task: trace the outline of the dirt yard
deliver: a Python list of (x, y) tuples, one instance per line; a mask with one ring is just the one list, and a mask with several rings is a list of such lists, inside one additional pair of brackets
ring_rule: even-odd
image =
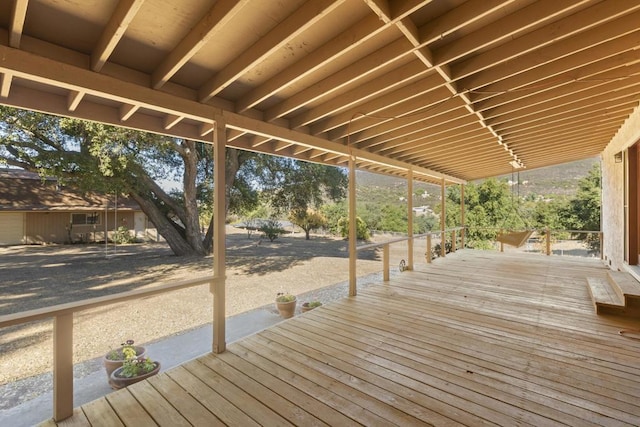
[[(13, 313), (120, 292), (149, 287), (212, 272), (212, 258), (176, 258), (165, 244), (143, 244), (108, 248), (107, 254), (104, 246), (83, 245), (63, 246), (25, 246), (0, 248), (0, 315)], [(228, 227), (226, 315), (231, 316), (272, 303), (277, 292), (300, 294), (316, 290), (320, 299), (346, 296), (346, 290), (338, 294), (326, 287), (348, 280), (348, 259), (347, 242), (333, 237), (314, 236), (307, 242), (303, 233), (283, 236), (272, 243), (255, 235), (250, 240), (244, 231)], [(101, 356), (130, 337), (140, 343), (154, 341), (212, 322), (212, 297), (206, 285), (133, 302), (116, 304), (76, 314), (74, 320), (74, 362), (80, 362)], [(52, 321), (45, 321), (0, 330), (0, 385), (52, 370)], [(358, 277), (382, 271), (382, 265), (378, 255), (370, 251), (359, 256)]]

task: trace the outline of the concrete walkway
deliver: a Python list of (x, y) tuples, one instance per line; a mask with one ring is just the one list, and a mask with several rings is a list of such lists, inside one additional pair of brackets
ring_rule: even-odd
[[(212, 326), (209, 324), (176, 336), (150, 344), (145, 344), (148, 354), (155, 360), (161, 362), (162, 370), (166, 370), (211, 351), (212, 335)], [(39, 396), (11, 408), (0, 411), (0, 426), (23, 427), (33, 426), (44, 421), (52, 416), (53, 400), (52, 391), (50, 390)], [(283, 320), (280, 316), (275, 313), (273, 305), (264, 306), (232, 317), (227, 318), (227, 344), (260, 331)], [(106, 373), (101, 365), (101, 358), (79, 364), (84, 366), (74, 366), (74, 372), (94, 369), (90, 373), (74, 380), (74, 405), (79, 406), (99, 398), (113, 391), (107, 383)], [(51, 384), (51, 373), (40, 376), (42, 381)]]

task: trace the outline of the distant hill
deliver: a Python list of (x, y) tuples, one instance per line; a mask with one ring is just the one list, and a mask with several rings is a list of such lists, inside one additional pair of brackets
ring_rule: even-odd
[[(575, 194), (580, 180), (586, 176), (593, 165), (599, 162), (598, 157), (560, 165), (532, 170), (521, 170), (519, 176), (520, 186), (513, 189), (523, 196), (533, 194), (547, 197), (560, 195), (569, 196)], [(382, 175), (362, 171), (358, 171), (356, 179), (357, 183), (357, 197), (359, 202), (383, 205), (387, 204), (402, 203), (401, 198), (406, 198), (407, 186), (406, 180), (401, 178)], [(414, 182), (414, 193), (419, 194), (419, 198), (414, 201), (415, 207), (422, 204), (432, 206), (439, 203), (440, 193), (440, 186), (432, 185), (418, 182)], [(518, 171), (512, 174), (506, 175), (497, 178), (518, 183)]]

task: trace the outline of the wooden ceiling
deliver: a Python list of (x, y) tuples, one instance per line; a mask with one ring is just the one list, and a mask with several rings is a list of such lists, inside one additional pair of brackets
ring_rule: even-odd
[(82, 118), (186, 138), (211, 141), (214, 122), (226, 123), (229, 146), (329, 164), (345, 165), (350, 153), (356, 156), (359, 168), (403, 176), (410, 167), (415, 179), (455, 183), (508, 173), (515, 164), (531, 169), (599, 155), (640, 101), (640, 2), (636, 0), (468, 0), (279, 0), (5, 0), (0, 3), (0, 103), (56, 114)]

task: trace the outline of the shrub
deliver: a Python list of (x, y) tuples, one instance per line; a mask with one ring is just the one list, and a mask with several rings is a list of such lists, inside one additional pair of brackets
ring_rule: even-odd
[[(369, 230), (366, 223), (359, 217), (356, 217), (356, 229), (357, 239), (364, 240), (369, 240), (370, 236)], [(338, 221), (338, 227), (343, 238), (347, 238), (349, 235), (349, 222), (348, 218), (344, 217)]]
[(280, 235), (284, 233), (285, 231), (281, 226), (280, 222), (275, 219), (269, 219), (264, 222), (260, 228), (260, 231), (272, 242)]

